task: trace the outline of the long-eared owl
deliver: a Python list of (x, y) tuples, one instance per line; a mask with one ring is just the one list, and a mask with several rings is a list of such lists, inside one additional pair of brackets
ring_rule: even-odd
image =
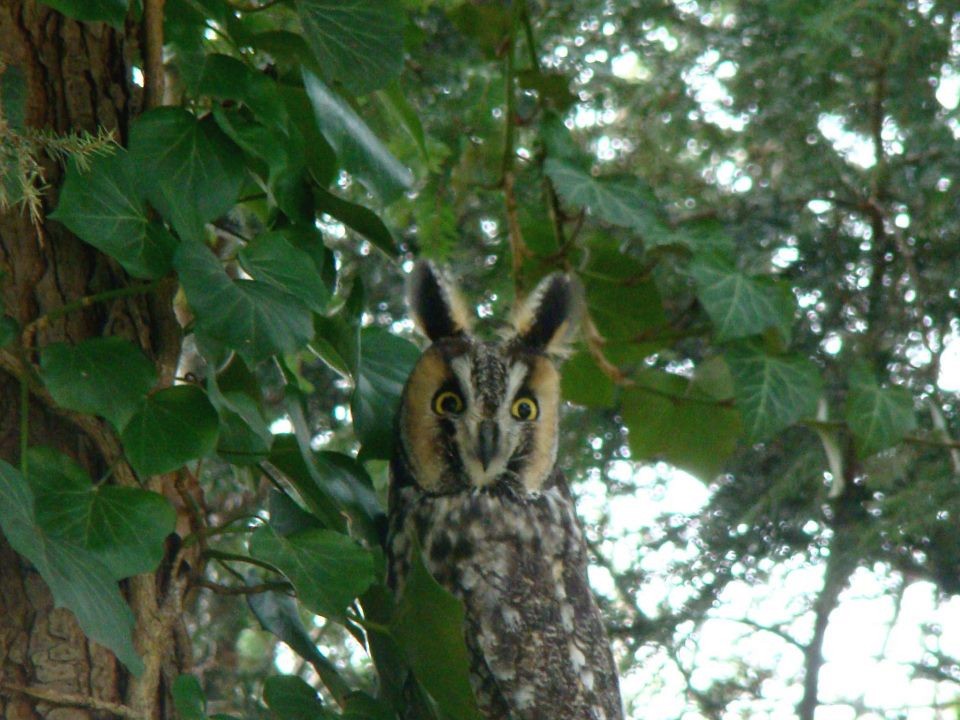
[(489, 720), (620, 720), (623, 716), (616, 671), (596, 603), (588, 585), (586, 545), (562, 471), (556, 465), (560, 403), (559, 376), (554, 360), (575, 326), (580, 297), (578, 286), (561, 273), (546, 277), (515, 312), (510, 333), (499, 341), (482, 341), (471, 334), (471, 317), (453, 285), (427, 263), (416, 264), (408, 285), (408, 303), (417, 326), (432, 341), (415, 366), (404, 388), (398, 416), (399, 439), (391, 465), (388, 543), (388, 584), (401, 592), (416, 543), (432, 576), (465, 604), (464, 635), (471, 658), (471, 680), (482, 715)]

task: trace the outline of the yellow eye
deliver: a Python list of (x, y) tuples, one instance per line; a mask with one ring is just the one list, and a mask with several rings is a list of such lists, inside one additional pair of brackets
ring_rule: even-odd
[(464, 408), (464, 404), (460, 395), (452, 391), (442, 391), (435, 396), (433, 403), (433, 409), (435, 413), (439, 415), (458, 414), (462, 412)]
[(538, 413), (538, 407), (536, 402), (533, 398), (527, 397), (520, 397), (515, 400), (511, 408), (511, 413), (514, 418), (521, 420), (531, 421), (536, 420)]

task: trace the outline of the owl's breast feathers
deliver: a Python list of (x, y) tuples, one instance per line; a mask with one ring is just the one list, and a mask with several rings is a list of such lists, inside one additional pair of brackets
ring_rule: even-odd
[(471, 678), (481, 711), (488, 720), (621, 720), (623, 716), (616, 671), (598, 610), (588, 583), (586, 546), (561, 472), (555, 471), (550, 482), (541, 492), (530, 494), (509, 486), (469, 490), (442, 495), (426, 495), (415, 485), (402, 482), (403, 469), (394, 467), (388, 540), (389, 584), (401, 593), (415, 536), (422, 550), (424, 563), (439, 582), (465, 603), (465, 638), (472, 656)]

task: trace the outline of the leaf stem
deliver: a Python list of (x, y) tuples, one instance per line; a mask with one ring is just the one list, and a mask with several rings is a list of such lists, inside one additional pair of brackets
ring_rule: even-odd
[(28, 477), (28, 467), (27, 452), (29, 444), (29, 397), (30, 391), (26, 373), (20, 379), (20, 469), (24, 477)]
[(160, 286), (165, 278), (159, 278), (149, 283), (132, 285), (82, 297), (49, 311), (30, 322), (24, 327), (23, 337), (30, 337), (37, 330), (45, 328), (54, 320), (69, 314), (92, 306), (101, 302), (153, 292)]

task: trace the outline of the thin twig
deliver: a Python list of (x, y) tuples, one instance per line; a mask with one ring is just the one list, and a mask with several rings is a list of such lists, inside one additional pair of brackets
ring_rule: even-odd
[(208, 589), (220, 595), (249, 595), (275, 591), (288, 593), (292, 590), (292, 586), (288, 583), (284, 582), (265, 582), (253, 585), (245, 586), (230, 586), (203, 579), (200, 579), (193, 582), (193, 586)]

